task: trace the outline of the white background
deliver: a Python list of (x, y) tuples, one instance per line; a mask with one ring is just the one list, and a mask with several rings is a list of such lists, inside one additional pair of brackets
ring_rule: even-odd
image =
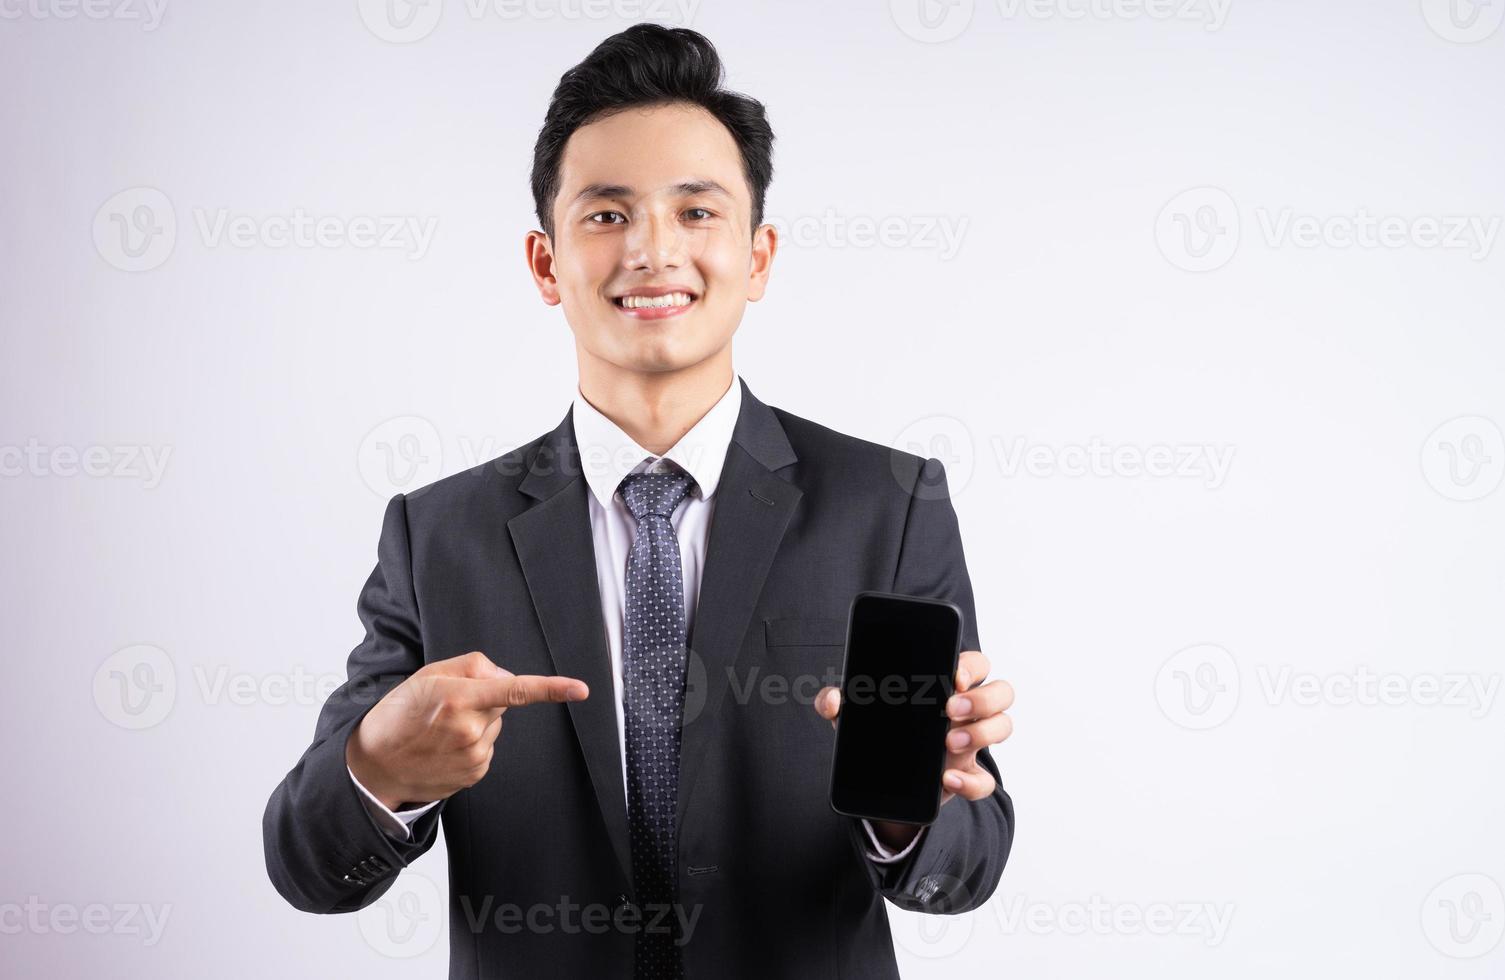
[[(375, 4), (178, 2), (75, 8), (65, 0), (0, 0), (0, 318), (0, 511), (3, 523), (5, 813), (0, 869), (0, 961), (6, 976), (443, 977), (448, 959), (442, 918), (389, 932), (407, 908), (442, 917), (443, 846), (410, 872), (368, 915), (320, 918), (289, 909), (266, 881), (259, 826), (266, 797), (309, 741), (322, 692), (360, 636), (353, 602), (373, 562), (384, 497), (497, 455), (555, 426), (574, 391), (573, 342), (559, 310), (541, 305), (522, 262), (532, 144), (557, 77), (607, 35), (644, 16), (704, 31), (727, 60), (730, 86), (764, 100), (778, 137), (768, 215), (796, 234), (778, 254), (768, 299), (750, 307), (736, 341), (736, 366), (762, 400), (850, 434), (942, 457), (951, 473), (987, 654), (1017, 688), (1016, 735), (995, 753), (1019, 810), (1015, 851), (996, 895), (978, 912), (948, 920), (892, 914), (906, 977), (1493, 977), (1505, 972), (1501, 671), (1505, 445), (1505, 242), (1435, 245), (1431, 228), (1499, 228), (1505, 201), (1500, 95), (1505, 78), (1505, 7), (1392, 0), (1137, 3), (704, 3), (695, 8), (551, 0), (476, 12), (462, 0), (420, 10), (405, 37)], [(219, 215), (267, 231), (300, 208), (347, 231), (363, 217), (433, 224), (426, 252), (332, 244), (240, 246), (211, 234)]]

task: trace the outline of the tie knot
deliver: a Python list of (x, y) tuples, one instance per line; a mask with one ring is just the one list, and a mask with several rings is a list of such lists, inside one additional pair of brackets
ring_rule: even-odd
[(633, 516), (640, 521), (649, 514), (669, 518), (695, 482), (688, 472), (675, 468), (661, 472), (646, 471), (627, 475), (618, 487)]

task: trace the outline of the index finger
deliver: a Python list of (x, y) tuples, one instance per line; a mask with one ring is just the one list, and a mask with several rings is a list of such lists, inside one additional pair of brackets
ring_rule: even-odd
[(491, 679), (477, 679), (468, 681), (463, 689), (465, 693), (462, 699), (464, 706), (478, 710), (511, 708), (546, 702), (567, 702), (584, 700), (588, 695), (588, 686), (582, 681), (570, 677), (535, 675), (516, 675)]

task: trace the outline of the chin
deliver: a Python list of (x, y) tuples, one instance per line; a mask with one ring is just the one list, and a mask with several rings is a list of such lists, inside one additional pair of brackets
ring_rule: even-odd
[(665, 355), (647, 355), (633, 359), (633, 369), (640, 372), (667, 373), (677, 371), (691, 366), (698, 361), (693, 358), (688, 358)]
[(672, 338), (661, 336), (653, 338), (640, 337), (618, 349), (619, 356), (611, 359), (615, 362), (631, 370), (660, 372), (677, 370), (695, 364), (700, 358)]

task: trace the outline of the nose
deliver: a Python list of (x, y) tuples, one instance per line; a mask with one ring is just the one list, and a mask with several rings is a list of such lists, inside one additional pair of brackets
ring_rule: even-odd
[(651, 271), (681, 267), (687, 261), (688, 237), (675, 215), (654, 213), (647, 215), (632, 223), (628, 230), (623, 261), (626, 269)]

